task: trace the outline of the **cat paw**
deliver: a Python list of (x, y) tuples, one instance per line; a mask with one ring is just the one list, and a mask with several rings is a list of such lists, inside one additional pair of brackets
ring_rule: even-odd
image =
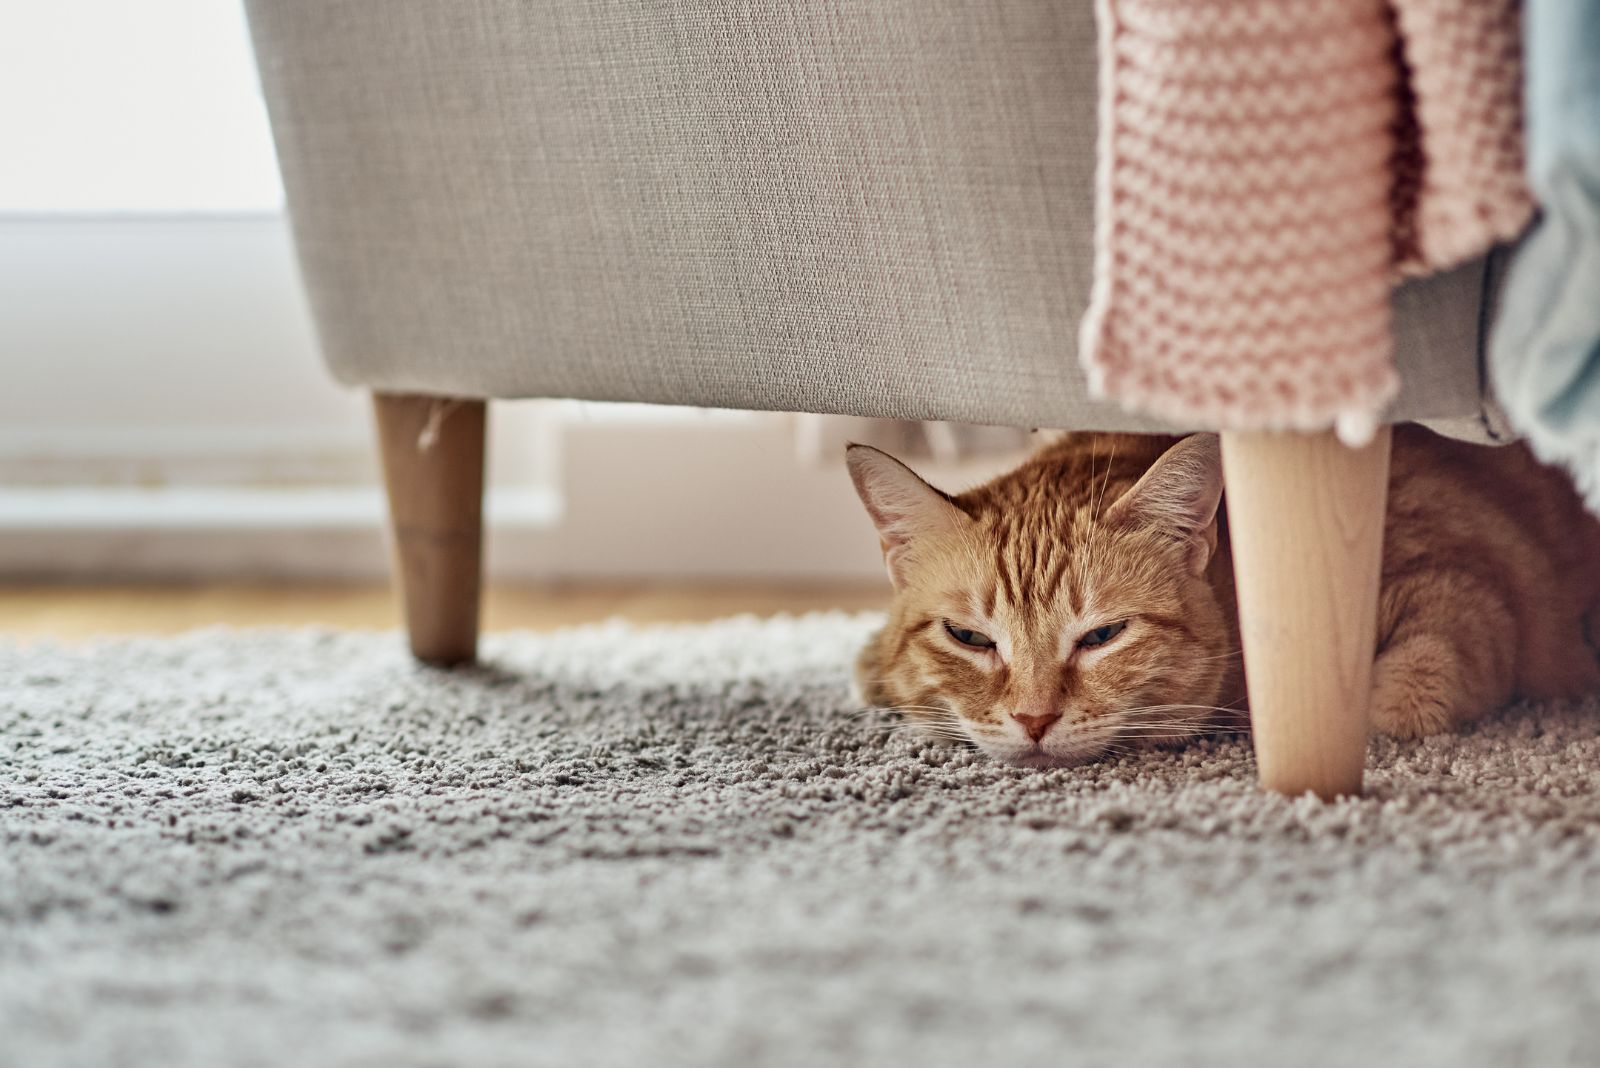
[(1386, 650), (1374, 661), (1370, 706), (1370, 721), (1373, 728), (1382, 734), (1401, 739), (1412, 739), (1449, 731), (1467, 715), (1462, 703), (1455, 652), (1445, 640), (1431, 635), (1417, 635)]

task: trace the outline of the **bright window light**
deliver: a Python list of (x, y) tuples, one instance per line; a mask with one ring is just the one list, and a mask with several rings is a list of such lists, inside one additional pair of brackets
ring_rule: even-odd
[(0, 6), (0, 213), (222, 213), (280, 211), (283, 199), (265, 108), (259, 90), (242, 5), (236, 0), (21, 0)]

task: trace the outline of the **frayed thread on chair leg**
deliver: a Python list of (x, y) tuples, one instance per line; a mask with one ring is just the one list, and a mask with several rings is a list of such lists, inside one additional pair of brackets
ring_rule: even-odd
[(444, 420), (461, 404), (458, 399), (441, 398), (430, 401), (427, 418), (417, 440), (418, 452), (429, 452), (437, 445)]

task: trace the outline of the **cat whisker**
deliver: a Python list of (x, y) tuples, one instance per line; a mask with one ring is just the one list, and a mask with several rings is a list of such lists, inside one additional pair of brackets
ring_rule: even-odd
[(1118, 731), (1118, 735), (1124, 737), (1161, 735), (1178, 733), (1185, 734), (1203, 733), (1214, 729), (1214, 725), (1209, 723), (1172, 723), (1155, 725), (1129, 725)]
[(956, 732), (960, 730), (959, 721), (952, 719), (943, 720), (923, 719), (910, 719), (890, 726), (890, 730), (911, 730)]
[(1177, 722), (1211, 722), (1212, 714), (1208, 712), (1198, 714), (1186, 710), (1174, 709), (1172, 710), (1153, 710), (1134, 716), (1120, 717), (1112, 721), (1116, 727), (1161, 725)]
[[(1103, 503), (1117, 449), (1117, 441), (1114, 439), (1106, 459), (1105, 469), (1097, 492), (1093, 491), (1094, 474), (1093, 470), (1094, 456), (1091, 451), (1090, 464), (1090, 476), (1091, 490), (1094, 494), (1093, 500), (1090, 506), (1090, 515), (1097, 521), (1101, 516)], [(1087, 562), (1091, 569), (1096, 568), (1098, 564), (1095, 542), (1090, 541)]]
[(897, 705), (865, 708), (850, 714), (855, 718), (862, 718), (873, 715), (889, 715), (908, 712), (925, 712), (953, 716), (950, 710), (941, 706), (919, 705)]
[(1120, 721), (1120, 726), (1158, 726), (1179, 723), (1217, 723), (1218, 717), (1211, 713), (1197, 715), (1174, 710), (1170, 712), (1152, 712), (1140, 717), (1129, 718)]
[(948, 717), (944, 719), (909, 719), (892, 724), (890, 729), (917, 729), (932, 730), (936, 729), (953, 730), (959, 728), (959, 721), (953, 717)]
[(901, 703), (884, 706), (875, 706), (877, 710), (888, 711), (911, 710), (929, 710), (947, 712), (953, 711), (946, 705), (939, 705), (908, 703)]
[[(919, 733), (965, 739), (967, 735), (961, 727), (959, 718), (949, 709), (926, 706), (900, 706), (889, 711), (897, 712), (908, 710), (924, 714), (917, 715), (885, 725), (890, 734), (907, 733)], [(934, 713), (931, 717), (924, 713)]]
[(1121, 714), (1125, 716), (1144, 715), (1152, 715), (1180, 711), (1201, 711), (1211, 713), (1228, 713), (1237, 714), (1243, 712), (1240, 708), (1199, 704), (1173, 704), (1145, 706), (1121, 710)]
[[(1105, 471), (1091, 512), (1098, 518), (1102, 515), (1101, 508), (1116, 454), (1117, 440), (1113, 439), (1112, 445), (1106, 461)], [(1091, 463), (1091, 478), (1092, 476), (1092, 461)]]
[(1123, 732), (1120, 736), (1131, 742), (1140, 743), (1151, 741), (1174, 741), (1190, 739), (1213, 733), (1213, 728), (1208, 725), (1203, 726), (1175, 726), (1158, 730), (1130, 731)]
[(1123, 721), (1116, 726), (1119, 731), (1154, 731), (1180, 727), (1203, 728), (1209, 729), (1217, 726), (1218, 720), (1212, 716), (1168, 716), (1160, 718), (1153, 718), (1148, 721)]
[(921, 740), (950, 742), (964, 747), (975, 748), (975, 744), (971, 738), (962, 733), (922, 730), (910, 728), (892, 730), (887, 736), (892, 737), (906, 737), (913, 741)]
[(1154, 709), (1192, 708), (1220, 711), (1234, 710), (1233, 706), (1220, 706), (1198, 703), (1167, 702), (1141, 706), (1135, 706), (1120, 710), (1126, 712), (1133, 712)]
[(1174, 724), (1159, 727), (1135, 728), (1126, 729), (1118, 734), (1125, 736), (1189, 735), (1201, 733), (1209, 729), (1209, 725), (1194, 725)]

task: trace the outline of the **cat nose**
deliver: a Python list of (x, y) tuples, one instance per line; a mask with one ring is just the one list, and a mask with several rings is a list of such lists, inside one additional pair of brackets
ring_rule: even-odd
[(1012, 713), (1012, 718), (1018, 722), (1033, 741), (1037, 742), (1047, 733), (1051, 726), (1061, 718), (1061, 712), (1049, 712), (1043, 714), (1031, 715), (1019, 713)]

